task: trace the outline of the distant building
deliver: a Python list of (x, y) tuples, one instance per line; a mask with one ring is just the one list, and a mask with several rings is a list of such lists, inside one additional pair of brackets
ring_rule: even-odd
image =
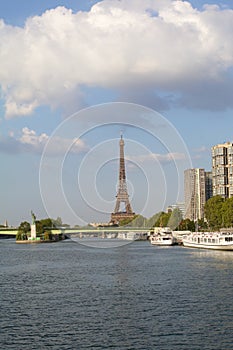
[(185, 203), (181, 202), (177, 202), (176, 204), (169, 205), (167, 209), (167, 211), (168, 213), (173, 211), (173, 210), (177, 208), (181, 211), (182, 215), (183, 218), (185, 214)]
[(100, 227), (108, 227), (113, 225), (112, 223), (102, 222), (92, 222), (87, 225), (89, 225), (95, 228)]
[(206, 201), (206, 197), (205, 174), (205, 170), (200, 168), (196, 168), (190, 169), (185, 170), (184, 175), (184, 183), (185, 205), (185, 218), (188, 218), (193, 221), (204, 218), (204, 206)]
[(209, 198), (210, 199), (213, 195), (213, 182), (212, 173), (210, 170), (209, 172), (205, 172), (205, 190), (206, 200), (207, 202)]
[(213, 188), (213, 196), (219, 195), (225, 198), (229, 198), (233, 196), (233, 144), (229, 142), (223, 144), (219, 144), (212, 147), (212, 166)]

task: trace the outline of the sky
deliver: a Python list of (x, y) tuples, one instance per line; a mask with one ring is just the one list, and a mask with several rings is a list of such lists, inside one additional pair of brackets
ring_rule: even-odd
[(0, 157), (1, 161), (0, 184), (1, 193), (0, 224), (7, 220), (9, 225), (16, 226), (23, 221), (30, 221), (31, 209), (38, 219), (48, 217), (61, 217), (64, 223), (81, 225), (91, 222), (107, 222), (114, 208), (117, 189), (119, 158), (119, 139), (122, 132), (125, 142), (125, 150), (128, 191), (134, 211), (148, 217), (172, 204), (183, 201), (183, 171), (191, 166), (211, 170), (211, 146), (233, 140), (233, 40), (233, 3), (225, 0), (221, 1), (128, 0), (78, 1), (43, 0), (36, 2), (27, 0), (0, 2)]

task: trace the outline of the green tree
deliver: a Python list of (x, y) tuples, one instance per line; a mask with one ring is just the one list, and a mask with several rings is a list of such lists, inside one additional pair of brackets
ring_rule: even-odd
[(22, 237), (23, 235), (21, 231), (18, 231), (16, 235), (16, 240), (22, 240)]
[(44, 240), (52, 240), (52, 235), (51, 231), (48, 231), (48, 230), (44, 232), (43, 236)]
[(132, 222), (132, 226), (135, 227), (146, 227), (147, 219), (141, 215), (136, 215)]
[(163, 212), (162, 211), (157, 220), (158, 221), (156, 221), (154, 226), (157, 227), (167, 227), (168, 225), (169, 220), (171, 216), (171, 212), (167, 213)]
[(45, 219), (43, 219), (36, 221), (36, 228), (37, 236), (43, 236), (46, 231), (50, 233), (51, 233), (51, 229), (53, 225), (52, 220), (53, 219), (47, 218)]
[(27, 237), (31, 229), (30, 223), (29, 223), (25, 221), (23, 223), (22, 221), (18, 228), (18, 231), (16, 235), (16, 240), (27, 240), (28, 237)]
[(195, 225), (194, 221), (191, 221), (191, 220), (187, 218), (182, 220), (181, 221), (178, 227), (178, 230), (184, 231), (188, 230), (191, 231), (195, 231)]
[(203, 219), (198, 219), (197, 226), (198, 224), (198, 230), (201, 231), (206, 231), (208, 228), (207, 222), (202, 218)]
[(154, 214), (153, 216), (148, 219), (147, 219), (146, 223), (146, 227), (148, 227), (150, 229), (156, 226), (156, 222), (157, 222), (161, 214), (161, 212)]
[(29, 231), (30, 233), (31, 228), (30, 223), (29, 223), (26, 221), (23, 222), (22, 221), (18, 228), (18, 232), (25, 233), (26, 235)]
[(53, 225), (52, 219), (48, 218), (40, 220), (40, 223), (43, 228), (43, 230), (47, 229), (47, 228), (51, 229)]
[(62, 225), (62, 221), (61, 217), (57, 217), (57, 219), (53, 220), (55, 219), (52, 220), (53, 226), (57, 227), (61, 227), (63, 224)]
[(38, 220), (35, 222), (36, 226), (36, 235), (40, 237), (44, 232), (43, 226), (40, 220)]
[(182, 213), (179, 208), (175, 208), (170, 215), (169, 221), (168, 222), (168, 226), (173, 230), (177, 229), (179, 225), (182, 220)]
[(233, 197), (226, 199), (222, 206), (222, 226), (227, 227), (233, 227)]
[(119, 221), (119, 226), (126, 226), (126, 225), (130, 227), (131, 226), (132, 228), (133, 224), (133, 221), (136, 219), (137, 215), (136, 215), (132, 218), (126, 218)]
[(224, 199), (220, 196), (218, 195), (211, 198), (206, 202), (205, 207), (205, 216), (208, 222), (210, 229), (217, 230), (221, 228), (223, 223), (223, 207)]

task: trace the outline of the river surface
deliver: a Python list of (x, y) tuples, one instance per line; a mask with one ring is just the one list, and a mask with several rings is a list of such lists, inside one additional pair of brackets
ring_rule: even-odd
[(233, 252), (218, 252), (178, 247), (161, 248), (152, 246), (147, 242), (137, 242), (116, 248), (100, 249), (84, 246), (69, 240), (52, 244), (22, 245), (10, 240), (1, 240), (0, 241), (0, 281), (1, 285), (0, 298), (0, 349), (32, 350), (47, 349), (55, 350), (72, 349), (104, 349), (135, 350), (139, 349), (180, 350), (216, 349), (221, 350), (233, 349)]

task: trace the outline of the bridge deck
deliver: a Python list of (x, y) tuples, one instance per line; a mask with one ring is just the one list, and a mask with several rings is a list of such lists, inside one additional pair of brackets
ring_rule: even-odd
[[(125, 228), (117, 227), (113, 227), (115, 228), (109, 227), (102, 227), (97, 229), (93, 228), (68, 228), (52, 229), (52, 234), (57, 234), (62, 233), (66, 234), (81, 233), (87, 234), (100, 233), (105, 233), (110, 232), (114, 233), (121, 232), (129, 232), (129, 231), (141, 233), (145, 233), (149, 231), (149, 228), (129, 228), (123, 227)], [(0, 235), (16, 236), (18, 229), (16, 228), (3, 228), (5, 229), (0, 229)]]

